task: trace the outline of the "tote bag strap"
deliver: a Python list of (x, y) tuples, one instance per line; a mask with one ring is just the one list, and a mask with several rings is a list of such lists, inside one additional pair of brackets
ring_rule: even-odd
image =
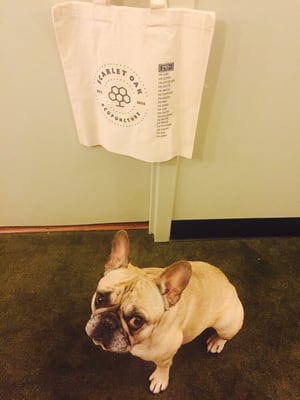
[[(150, 8), (153, 9), (166, 8), (167, 6), (167, 0), (150, 0)], [(111, 4), (111, 0), (94, 0), (92, 1), (96, 4), (107, 6), (108, 6)]]

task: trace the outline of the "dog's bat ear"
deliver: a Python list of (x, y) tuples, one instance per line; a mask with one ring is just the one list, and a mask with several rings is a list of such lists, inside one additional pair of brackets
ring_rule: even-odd
[(112, 242), (111, 252), (107, 262), (105, 265), (105, 273), (109, 272), (109, 271), (123, 267), (127, 267), (128, 263), (129, 249), (129, 239), (126, 231), (122, 230), (116, 233)]
[(191, 276), (192, 271), (191, 264), (187, 261), (178, 261), (166, 268), (160, 277), (160, 282), (159, 284), (161, 292), (166, 302), (167, 308), (172, 306), (176, 304), (179, 300), (183, 291), (188, 284)]

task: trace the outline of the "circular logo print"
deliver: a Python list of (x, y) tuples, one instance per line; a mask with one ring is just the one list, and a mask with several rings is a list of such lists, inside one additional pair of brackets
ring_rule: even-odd
[(137, 74), (130, 67), (119, 64), (106, 64), (99, 67), (96, 73), (94, 81), (96, 88), (96, 95), (102, 111), (105, 117), (113, 123), (120, 126), (127, 127), (137, 125), (143, 121), (148, 111), (148, 94), (143, 83)]

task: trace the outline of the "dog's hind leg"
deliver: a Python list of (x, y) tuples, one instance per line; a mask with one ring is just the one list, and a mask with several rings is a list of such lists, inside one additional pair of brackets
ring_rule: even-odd
[(216, 353), (220, 353), (223, 349), (227, 341), (226, 339), (222, 339), (217, 333), (213, 333), (207, 340), (207, 352)]
[(237, 297), (234, 307), (230, 307), (227, 312), (225, 312), (220, 316), (216, 322), (213, 327), (216, 332), (211, 335), (207, 340), (207, 351), (213, 353), (220, 353), (223, 349), (227, 341), (233, 338), (238, 332), (241, 328), (243, 324), (244, 314), (243, 306)]

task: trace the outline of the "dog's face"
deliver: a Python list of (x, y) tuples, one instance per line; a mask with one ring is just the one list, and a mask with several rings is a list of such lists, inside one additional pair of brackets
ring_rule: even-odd
[(134, 346), (144, 342), (151, 337), (154, 331), (159, 324), (164, 314), (169, 307), (177, 303), (183, 290), (186, 286), (190, 277), (190, 266), (184, 262), (177, 263), (165, 270), (152, 268), (141, 269), (128, 264), (129, 242), (126, 232), (120, 231), (115, 235), (110, 256), (105, 266), (105, 276), (99, 281), (91, 302), (92, 314), (86, 326), (86, 331), (96, 345), (100, 346), (105, 350), (122, 353), (131, 351)]
[(92, 299), (92, 316), (86, 327), (86, 331), (96, 345), (100, 345), (103, 349), (116, 352), (126, 352), (131, 350), (132, 346), (143, 341), (151, 335), (154, 328), (164, 312), (164, 306), (163, 299), (157, 286), (149, 280), (142, 277), (138, 277), (140, 271), (135, 271), (135, 267), (128, 265), (128, 266), (109, 273), (100, 280), (98, 284), (97, 289)]

